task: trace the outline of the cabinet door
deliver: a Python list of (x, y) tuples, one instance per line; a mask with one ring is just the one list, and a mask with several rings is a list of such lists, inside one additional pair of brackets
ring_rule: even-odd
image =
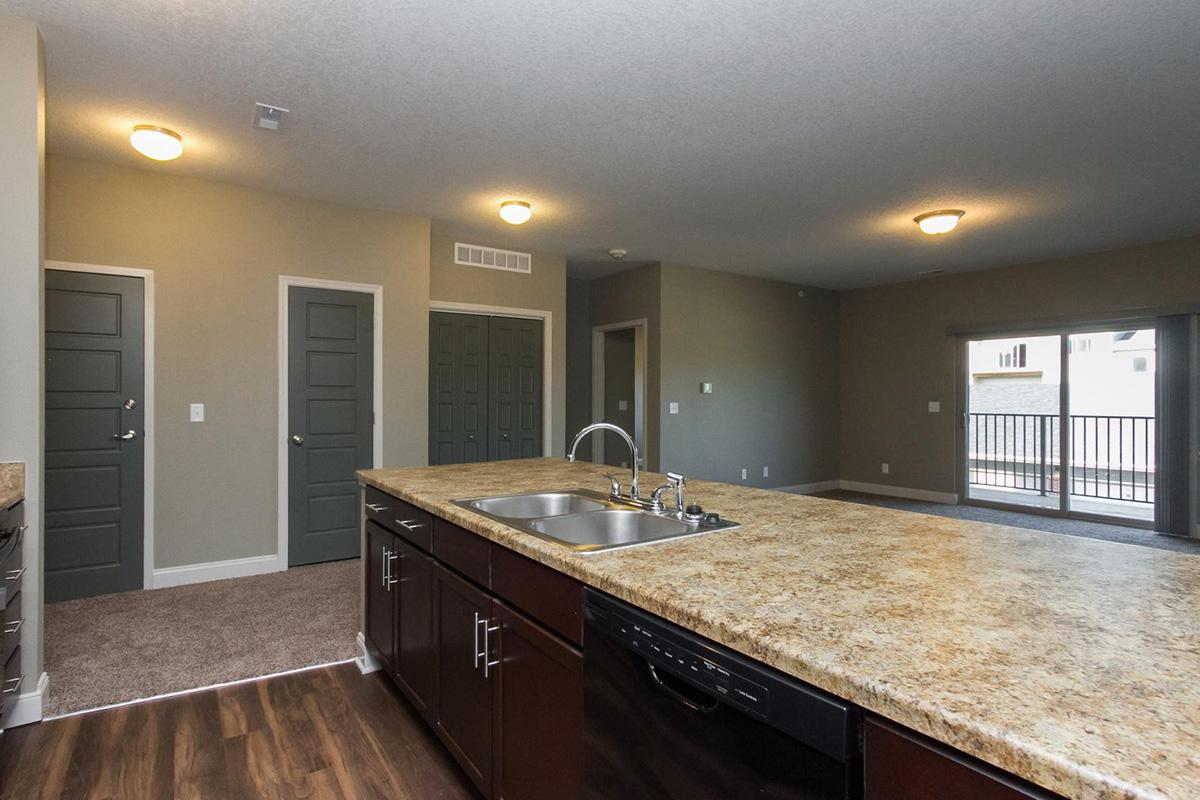
[(494, 675), (498, 677), (497, 712), (499, 727), (496, 750), (495, 797), (507, 800), (575, 800), (581, 796), (583, 688), (583, 662), (582, 653), (519, 613), (496, 601), (494, 607), (493, 624), (499, 626), (498, 657), (502, 663)]
[(494, 667), (487, 666), (492, 658), (485, 643), (490, 635), (491, 600), (489, 595), (437, 564), (434, 569), (437, 590), (438, 728), (441, 737), (461, 765), (485, 796), (490, 797), (492, 788), (493, 706)]
[(398, 592), (398, 613), (396, 655), (396, 678), (425, 719), (432, 719), (435, 706), (437, 679), (437, 656), (435, 639), (434, 601), (435, 591), (434, 564), (433, 560), (405, 541), (397, 537), (396, 544), (399, 559), (394, 562), (399, 581), (395, 586)]
[(369, 521), (366, 525), (367, 535), (365, 589), (366, 619), (366, 639), (390, 675), (394, 671), (396, 613), (394, 573), (396, 536)]

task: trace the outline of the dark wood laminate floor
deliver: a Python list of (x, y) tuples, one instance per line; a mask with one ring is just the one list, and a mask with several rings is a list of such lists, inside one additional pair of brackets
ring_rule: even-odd
[(0, 798), (7, 800), (155, 800), (162, 798), (231, 800), (240, 799), (376, 800), (477, 799), (477, 795), (443, 748), (381, 672), (363, 676), (354, 664), (344, 664), (37, 724), (6, 732), (0, 756)]

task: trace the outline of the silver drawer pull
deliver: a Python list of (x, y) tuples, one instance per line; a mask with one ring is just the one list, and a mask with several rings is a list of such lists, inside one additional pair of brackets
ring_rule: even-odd
[(370, 511), (377, 513), (383, 512), (388, 510), (389, 507), (371, 503), (367, 503), (366, 506)]
[(3, 630), (3, 634), (14, 634), (20, 631), (25, 620), (23, 617), (10, 624), (11, 625)]
[[(0, 690), (0, 694), (12, 694), (18, 691), (23, 681), (23, 675), (10, 679), (4, 683), (5, 688)], [(12, 683), (11, 687), (7, 686)]]
[(415, 520), (401, 520), (397, 519), (396, 522), (407, 531), (411, 532), (417, 529), (424, 527), (423, 523), (416, 522)]
[(6, 574), (5, 579), (9, 581), (16, 581), (21, 579), (27, 568), (23, 567), (18, 570), (11, 570)]
[(490, 668), (498, 665), (502, 662), (500, 659), (490, 660), (491, 653), (490, 634), (500, 630), (500, 625), (492, 626), (489, 620), (484, 620), (485, 624), (484, 629), (484, 647), (482, 655), (484, 662), (484, 678), (488, 679), (490, 675)]

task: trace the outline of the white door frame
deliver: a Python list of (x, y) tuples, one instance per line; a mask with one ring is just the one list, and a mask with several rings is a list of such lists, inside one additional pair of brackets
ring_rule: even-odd
[(553, 329), (552, 312), (548, 310), (529, 309), (435, 300), (429, 300), (429, 311), (543, 320), (543, 326), (543, 456), (554, 456), (552, 440), (552, 410), (553, 362), (552, 351)]
[[(604, 372), (605, 334), (612, 331), (634, 329), (634, 357), (635, 361), (634, 404), (635, 429), (632, 433), (642, 462), (638, 467), (643, 468), (650, 463), (647, 436), (648, 421), (646, 400), (648, 319), (642, 318), (592, 327), (592, 423), (604, 421)], [(593, 464), (604, 464), (604, 436), (596, 436), (593, 443)]]
[(143, 442), (143, 589), (153, 589), (154, 556), (155, 416), (155, 335), (154, 331), (155, 309), (155, 293), (154, 270), (47, 260), (44, 264), (44, 270), (54, 270), (142, 278), (144, 297), (143, 342), (144, 355), (143, 376), (144, 383), (143, 406), (144, 425)]
[(378, 285), (284, 275), (280, 275), (278, 281), (278, 324), (277, 335), (278, 369), (277, 496), (277, 570), (288, 570), (289, 510), (288, 390), (289, 386), (288, 363), (288, 295), (291, 287), (302, 287), (354, 292), (373, 295), (373, 408), (374, 414), (373, 437), (373, 468), (381, 468), (383, 461), (383, 285)]

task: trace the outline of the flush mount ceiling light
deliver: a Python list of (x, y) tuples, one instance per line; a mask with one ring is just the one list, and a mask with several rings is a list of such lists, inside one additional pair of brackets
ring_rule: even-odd
[(948, 233), (956, 227), (961, 217), (966, 213), (962, 210), (949, 209), (928, 212), (921, 214), (914, 218), (921, 231), (926, 234), (933, 235)]
[(507, 222), (514, 225), (519, 225), (526, 222), (531, 218), (532, 214), (531, 208), (528, 202), (516, 200), (508, 200), (500, 204), (499, 214), (502, 219)]
[(183, 151), (182, 139), (180, 134), (168, 129), (151, 125), (135, 125), (130, 140), (132, 147), (143, 155), (154, 160), (163, 161), (168, 161), (179, 157)]

